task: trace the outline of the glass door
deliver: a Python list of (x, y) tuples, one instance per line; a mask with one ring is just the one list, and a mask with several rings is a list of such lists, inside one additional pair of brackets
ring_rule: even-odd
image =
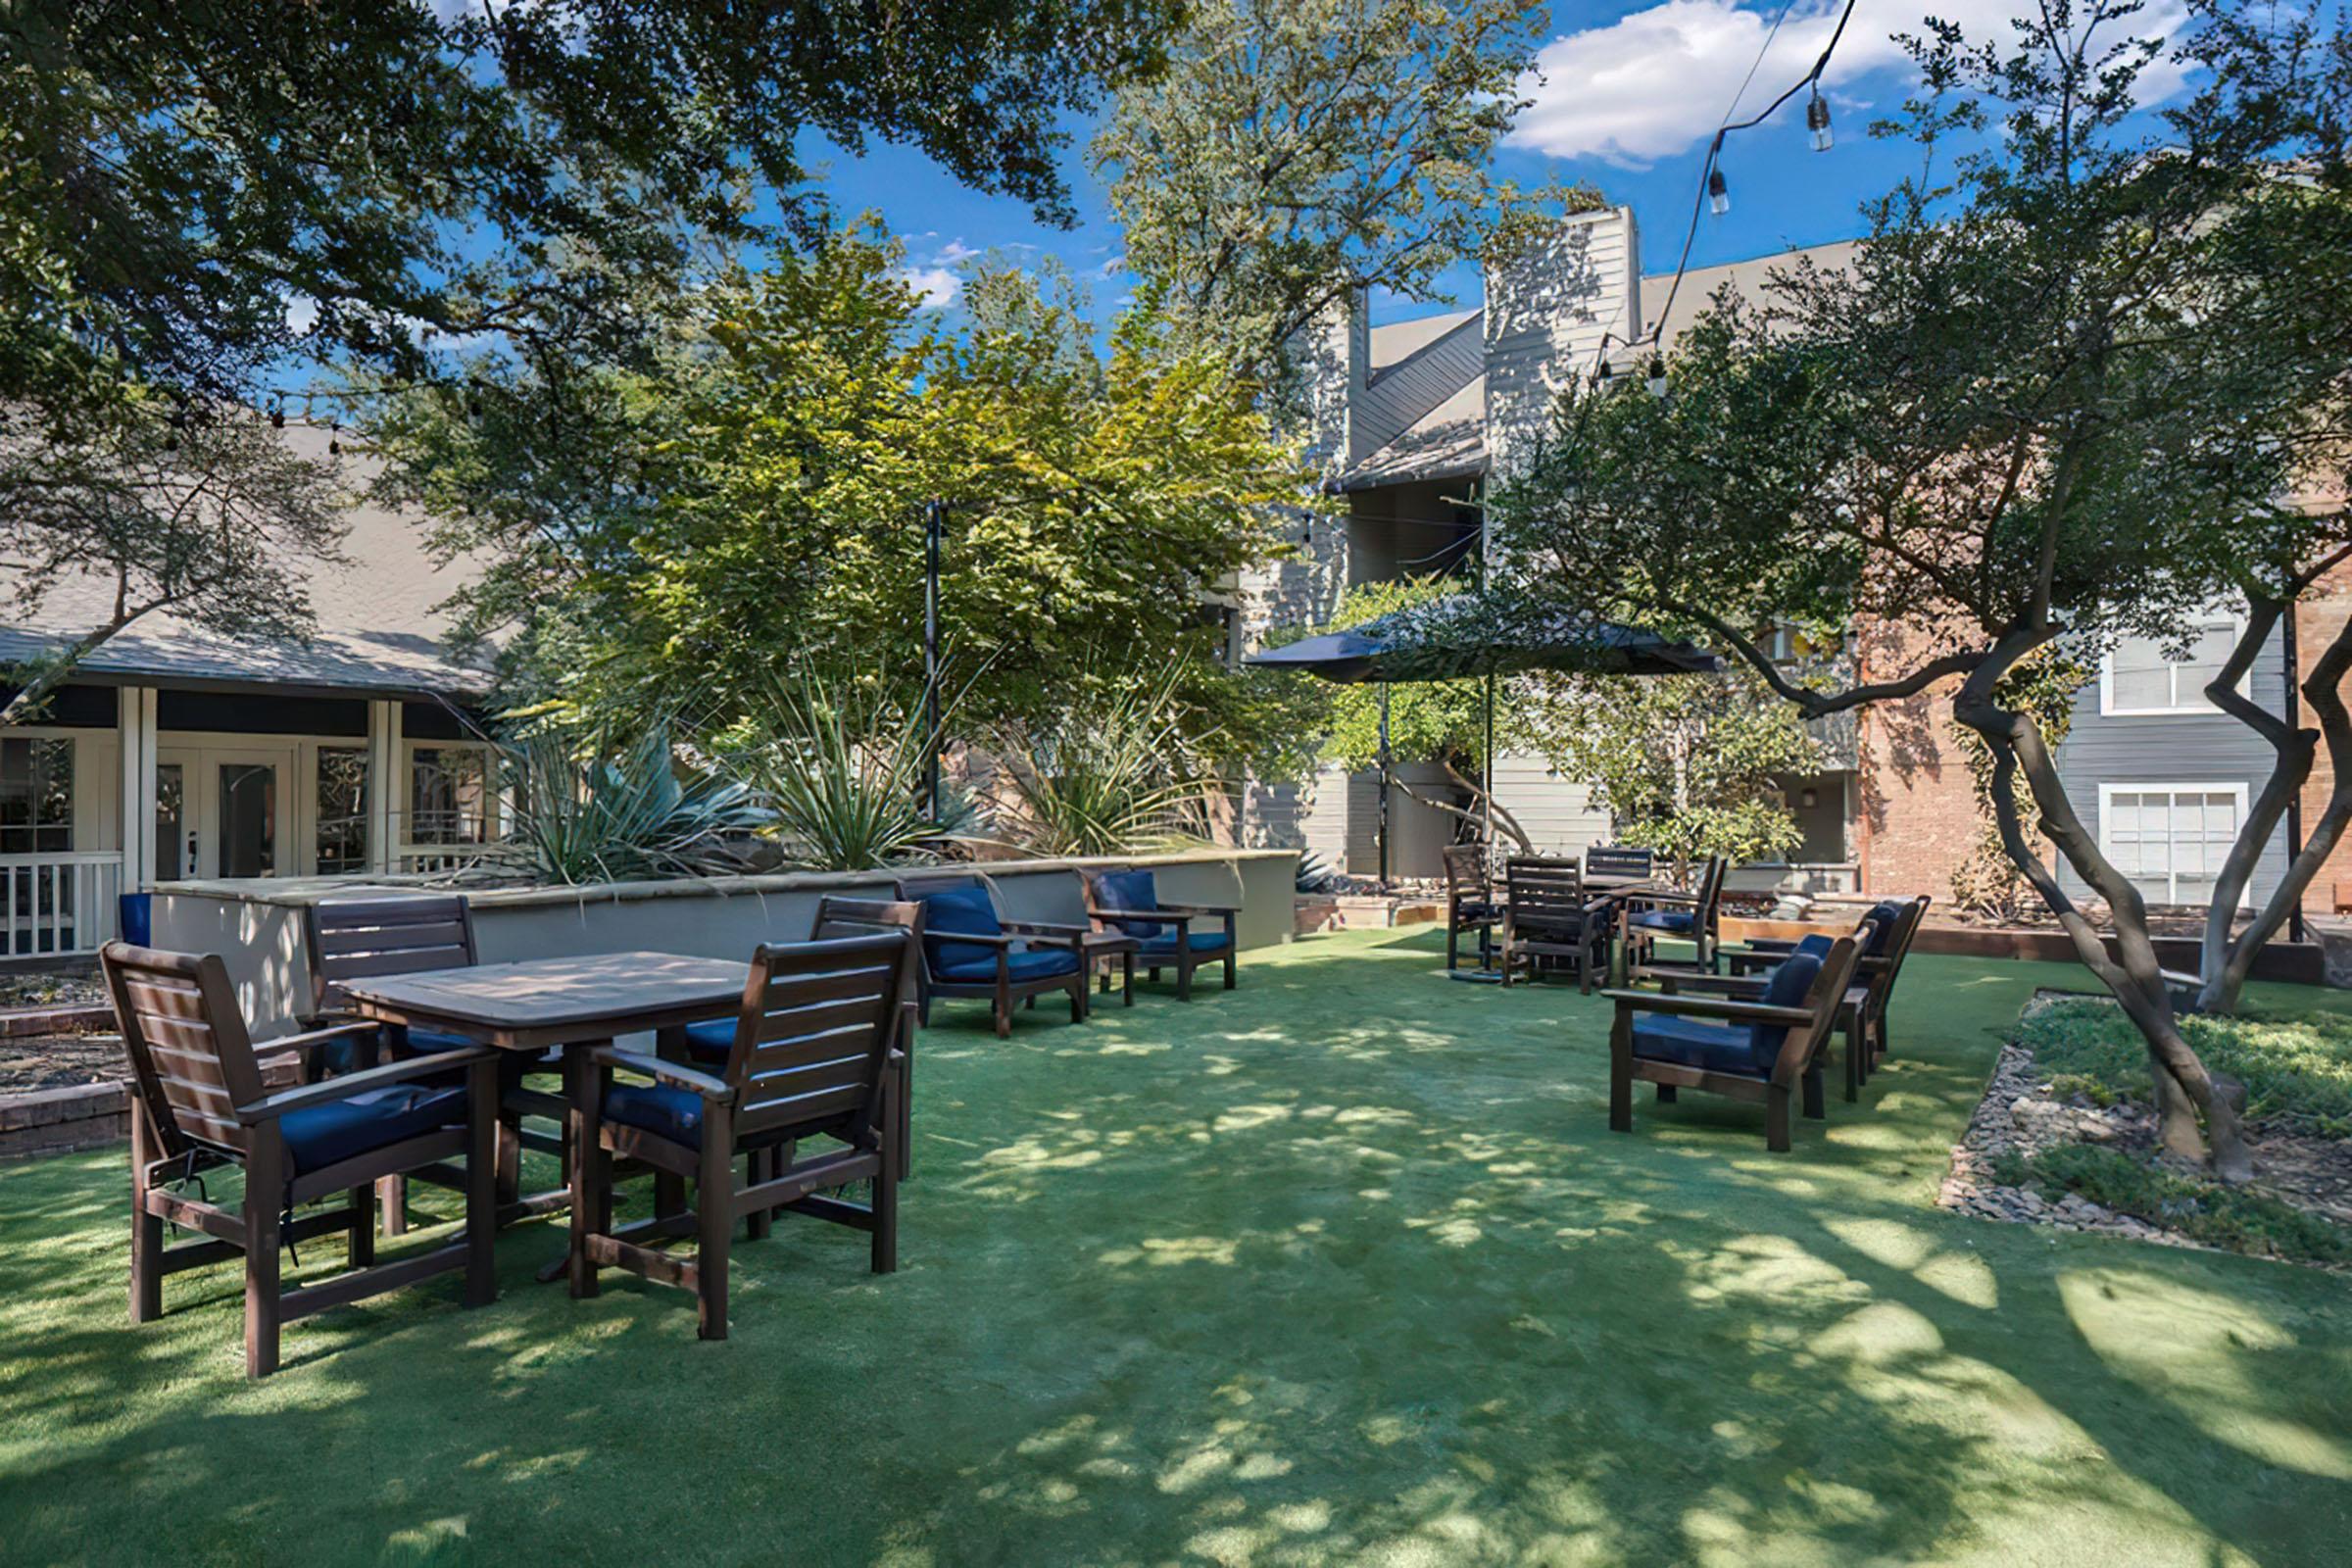
[(277, 749), (158, 748), (158, 874), (207, 879), (271, 877), (292, 870), (294, 753)]

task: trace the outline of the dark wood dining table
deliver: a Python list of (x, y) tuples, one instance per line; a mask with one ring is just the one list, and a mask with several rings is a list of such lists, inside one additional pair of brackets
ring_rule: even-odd
[[(452, 1034), (532, 1057), (561, 1051), (566, 1089), (564, 1098), (525, 1095), (526, 1107), (568, 1123), (578, 1065), (587, 1054), (567, 1048), (608, 1043), (621, 1036), (652, 1032), (660, 1054), (683, 1061), (685, 1025), (738, 1014), (750, 972), (744, 961), (632, 951), (467, 966), (343, 982), (341, 987), (361, 1014), (389, 1023)], [(567, 1187), (525, 1196), (507, 1183), (501, 1194), (500, 1223), (568, 1205)], [(657, 1183), (657, 1207), (683, 1197), (664, 1190), (671, 1178)], [(540, 1277), (559, 1277), (562, 1259)]]

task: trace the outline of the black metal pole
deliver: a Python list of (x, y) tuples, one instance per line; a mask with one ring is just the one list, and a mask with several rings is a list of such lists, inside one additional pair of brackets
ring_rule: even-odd
[[(2290, 603), (2282, 619), (2282, 661), (2284, 679), (2284, 716), (2290, 728), (2301, 728), (2296, 607)], [(2289, 864), (2302, 851), (2304, 844), (2301, 802), (2302, 790), (2299, 784), (2289, 797), (2284, 813)], [(2302, 900), (2299, 895), (2289, 911), (2289, 942), (2300, 943), (2306, 939)]]
[(1391, 760), (1390, 736), (1390, 689), (1388, 683), (1382, 682), (1379, 689), (1379, 749), (1380, 776), (1378, 833), (1379, 855), (1379, 880), (1384, 890), (1389, 885), (1391, 867), (1390, 825), (1391, 821), (1390, 779)]
[(940, 770), (940, 720), (939, 694), (941, 681), (939, 629), (942, 552), (947, 503), (937, 497), (925, 505), (925, 537), (923, 746), (925, 758), (924, 784), (924, 810), (937, 813), (941, 797)]

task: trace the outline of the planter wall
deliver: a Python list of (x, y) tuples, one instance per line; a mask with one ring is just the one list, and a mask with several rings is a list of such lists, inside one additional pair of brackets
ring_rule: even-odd
[[(467, 892), (481, 962), (635, 951), (745, 959), (759, 943), (805, 940), (821, 895), (886, 896), (893, 873), (812, 873)], [(311, 878), (165, 884), (154, 892), (153, 933), (158, 948), (221, 955), (258, 1038), (290, 1032), (310, 1004), (310, 982), (304, 953), (304, 910), (316, 903), (388, 891), (426, 891), (415, 879)], [(1297, 854), (1291, 851), (1207, 850), (1133, 858), (989, 862), (984, 868), (1013, 918), (1082, 922), (1081, 869), (1131, 865), (1152, 869), (1163, 899), (1241, 906), (1236, 930), (1244, 950), (1280, 944), (1292, 938)]]
[[(1914, 951), (1925, 954), (2074, 963), (2080, 962), (2072, 938), (2058, 930), (1957, 926), (1924, 923), (1915, 939)], [(2320, 944), (2272, 941), (2257, 955), (2252, 972), (2255, 978), (2315, 985), (2327, 983), (2326, 963)], [(1813, 922), (1725, 917), (1721, 921), (1722, 937), (1729, 943), (1755, 937), (1795, 940), (1816, 932), (1839, 936), (1853, 929), (1853, 920)], [(2200, 944), (2192, 938), (2156, 937), (2151, 940), (2160, 963), (2168, 970), (2194, 974), (2200, 962)], [(2121, 956), (2114, 937), (2105, 941), (2110, 956)], [(1858, 919), (1864, 906), (1856, 905), (1853, 918)]]

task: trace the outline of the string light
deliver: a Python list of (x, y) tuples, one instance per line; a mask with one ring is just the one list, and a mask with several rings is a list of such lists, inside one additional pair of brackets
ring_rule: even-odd
[(1831, 124), (1831, 113), (1829, 103), (1820, 95), (1817, 85), (1808, 105), (1806, 119), (1811, 137), (1811, 149), (1817, 153), (1831, 150), (1834, 140)]
[(1662, 399), (1667, 395), (1668, 387), (1667, 368), (1664, 356), (1660, 353), (1653, 356), (1648, 366), (1647, 389), (1653, 397)]
[(1721, 218), (1729, 213), (1731, 206), (1726, 177), (1720, 168), (1710, 170), (1707, 180), (1707, 194), (1709, 210), (1713, 216)]
[(328, 450), (331, 455), (340, 455), (342, 449), (339, 441), (340, 421), (334, 421), (331, 426)]

